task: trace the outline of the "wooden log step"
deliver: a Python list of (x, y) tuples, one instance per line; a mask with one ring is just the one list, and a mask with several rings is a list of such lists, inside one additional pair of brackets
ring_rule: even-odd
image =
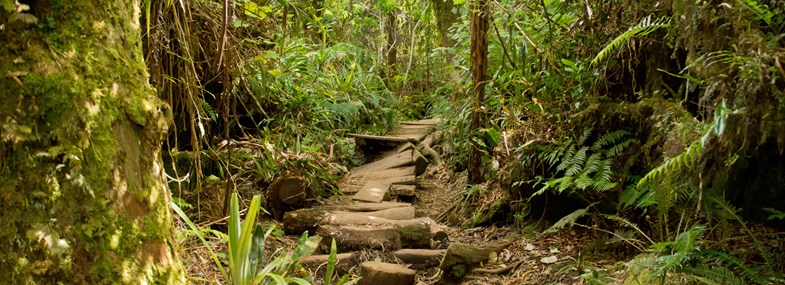
[(414, 175), (416, 172), (416, 166), (410, 166), (406, 167), (400, 167), (376, 170), (362, 173), (358, 173), (352, 172), (347, 179), (351, 181), (355, 179), (380, 180), (410, 175)]
[(412, 154), (412, 150), (407, 150), (399, 153), (387, 156), (381, 159), (355, 168), (351, 170), (353, 175), (361, 175), (378, 170), (387, 169), (412, 165), (412, 159), (411, 161)]
[(314, 233), (317, 227), (331, 209), (317, 207), (315, 208), (301, 209), (296, 211), (292, 211), (284, 213), (283, 228), (284, 232), (288, 235), (300, 235), (304, 232)]
[(439, 265), (440, 261), (445, 254), (447, 250), (419, 249), (402, 249), (394, 252), (393, 255), (404, 263), (411, 264), (413, 268), (418, 269), (423, 269), (435, 267)]
[(391, 209), (395, 208), (408, 207), (412, 206), (411, 203), (391, 202), (385, 202), (387, 201), (379, 203), (354, 203), (349, 205), (341, 206), (336, 206), (335, 209), (340, 210), (356, 212), (367, 212), (383, 210)]
[[(359, 203), (348, 205), (328, 205), (288, 212), (284, 215), (283, 224), (283, 230), (289, 235), (300, 235), (304, 232), (314, 233), (317, 227), (331, 212), (336, 211), (356, 212), (356, 214), (363, 216), (373, 215), (390, 220), (397, 218), (404, 218), (409, 219), (414, 218), (414, 213), (407, 209), (402, 211), (391, 209), (412, 207), (410, 203), (386, 202), (381, 203)], [(374, 221), (372, 224), (381, 224)]]
[[(379, 219), (390, 220), (407, 220), (414, 219), (415, 215), (415, 208), (411, 206), (407, 207), (401, 207), (382, 210), (369, 212), (358, 212), (336, 211), (330, 211), (320, 223), (350, 225), (373, 224), (382, 224), (380, 223), (374, 222)], [(338, 223), (333, 221), (341, 221)]]
[(431, 233), (432, 229), (432, 220), (422, 219), (415, 219), (397, 220), (366, 215), (359, 213), (345, 212), (343, 213), (331, 213), (322, 221), (321, 225), (350, 226), (361, 226), (363, 225), (372, 227), (385, 226), (392, 226), (398, 232), (402, 246), (413, 248), (430, 248), (433, 234)]
[(325, 225), (320, 225), (317, 229), (316, 234), (322, 237), (322, 247), (329, 250), (331, 246), (332, 239), (335, 239), (338, 252), (344, 252), (354, 250), (372, 249), (385, 250), (396, 250), (401, 248), (401, 239), (399, 234), (394, 227), (389, 225), (365, 226), (347, 226)]
[(346, 213), (339, 215), (328, 215), (322, 220), (320, 224), (340, 225), (393, 225), (402, 228), (418, 228), (420, 224), (427, 225), (429, 229), (430, 239), (440, 241), (442, 241), (448, 237), (446, 231), (434, 220), (428, 217), (418, 218), (403, 220), (396, 220), (376, 217), (360, 214), (362, 213)]
[[(360, 260), (360, 254), (357, 252), (344, 253), (336, 254), (336, 262), (335, 269), (339, 276), (348, 273), (350, 270), (358, 265)], [(314, 275), (323, 275), (326, 270), (326, 267), (329, 259), (329, 255), (312, 255), (302, 259), (301, 263), (305, 269), (313, 270)]]
[(357, 284), (360, 285), (410, 285), (414, 284), (417, 271), (397, 264), (386, 263), (371, 261), (361, 263), (360, 268), (360, 279)]

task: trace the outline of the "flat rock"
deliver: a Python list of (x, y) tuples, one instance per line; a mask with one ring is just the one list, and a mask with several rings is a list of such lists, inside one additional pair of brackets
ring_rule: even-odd
[(360, 266), (360, 279), (357, 284), (360, 285), (411, 285), (415, 283), (416, 270), (411, 269), (400, 265), (380, 262), (369, 261), (367, 262), (363, 262)]

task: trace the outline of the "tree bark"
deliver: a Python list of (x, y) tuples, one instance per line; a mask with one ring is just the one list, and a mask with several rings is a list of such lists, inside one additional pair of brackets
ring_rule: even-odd
[[(0, 9), (0, 65), (0, 116), (0, 209), (0, 253), (0, 271), (5, 284), (46, 284), (57, 282), (72, 284), (185, 284), (184, 270), (173, 249), (173, 234), (169, 192), (165, 185), (160, 156), (160, 146), (171, 116), (169, 107), (159, 100), (150, 85), (142, 56), (138, 1), (86, 1), (54, 0), (31, 2), (30, 10), (22, 13)], [(38, 25), (15, 19), (37, 19)]]
[(431, 0), (433, 4), (435, 14), (437, 23), (437, 27), (440, 37), (440, 47), (452, 47), (455, 45), (455, 41), (449, 36), (449, 29), (452, 25), (456, 23), (459, 15), (453, 11), (454, 5), (452, 0)]
[(397, 71), (397, 48), (396, 44), (397, 38), (397, 33), (396, 29), (397, 25), (397, 17), (395, 12), (389, 12), (386, 19), (385, 30), (387, 36), (386, 51), (386, 59), (387, 63), (385, 77), (385, 82), (390, 90), (392, 88), (391, 84), (394, 77)]
[(489, 25), (489, 8), (487, 4), (487, 0), (476, 0), (472, 3), (471, 10), (471, 60), (474, 86), (472, 94), (472, 103), (470, 129), (470, 137), (471, 149), (469, 157), (468, 168), (468, 179), (470, 184), (479, 184), (484, 182), (484, 169), (482, 165), (482, 160), (483, 152), (480, 150), (481, 146), (476, 144), (471, 138), (477, 131), (485, 126), (485, 116), (484, 107), (485, 95), (484, 91), (486, 80), (488, 65), (488, 54), (487, 33)]

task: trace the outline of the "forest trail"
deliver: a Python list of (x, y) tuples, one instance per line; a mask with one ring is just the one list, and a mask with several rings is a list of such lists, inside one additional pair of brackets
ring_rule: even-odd
[[(441, 120), (430, 120), (402, 122), (398, 128), (383, 136), (352, 134), (358, 147), (368, 156), (375, 154), (376, 160), (352, 169), (339, 186), (346, 195), (317, 206), (288, 212), (284, 215), (283, 228), (288, 235), (297, 235), (307, 231), (322, 237), (321, 252), (329, 253), (332, 240), (336, 243), (337, 274), (354, 273), (361, 277), (359, 284), (387, 285), (402, 284), (519, 284), (531, 270), (541, 271), (543, 265), (554, 263), (556, 258), (548, 249), (538, 253), (533, 241), (511, 238), (511, 230), (492, 227), (467, 229), (452, 228), (435, 220), (450, 206), (457, 193), (447, 180), (452, 175), (446, 174), (439, 155), (433, 150), (434, 128)], [(317, 280), (324, 278), (329, 254), (309, 256), (302, 261), (304, 267), (316, 272)], [(526, 264), (527, 272), (518, 269)], [(541, 257), (549, 258), (544, 263)]]
[[(437, 266), (447, 250), (438, 246), (448, 239), (443, 225), (438, 224), (432, 217), (425, 216), (411, 203), (418, 191), (422, 191), (419, 180), (425, 172), (429, 162), (423, 152), (430, 153), (431, 135), (436, 125), (442, 121), (438, 119), (401, 122), (396, 129), (383, 136), (351, 134), (359, 148), (368, 156), (374, 155), (379, 158), (353, 169), (340, 185), (342, 192), (351, 197), (351, 201), (334, 200), (327, 204), (286, 213), (284, 217), (284, 230), (289, 234), (297, 234), (308, 231), (323, 237), (323, 250), (329, 252), (330, 242), (335, 239), (337, 251), (337, 269), (339, 274), (347, 273), (352, 267), (362, 278), (359, 284), (414, 284), (418, 269), (425, 269)], [(314, 255), (303, 260), (303, 265), (308, 268), (317, 269), (327, 263), (329, 255)], [(324, 270), (320, 270), (319, 274), (323, 279)], [(379, 258), (381, 254), (387, 258)]]

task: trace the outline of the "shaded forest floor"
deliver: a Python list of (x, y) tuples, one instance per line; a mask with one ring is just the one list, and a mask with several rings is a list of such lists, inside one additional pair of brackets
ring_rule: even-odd
[[(592, 271), (587, 269), (599, 270), (607, 281), (611, 281), (608, 276), (612, 276), (620, 284), (624, 276), (624, 262), (618, 261), (619, 253), (590, 250), (596, 245), (592, 238), (594, 234), (589, 230), (578, 227), (556, 234), (543, 235), (538, 233), (545, 228), (546, 221), (521, 222), (517, 224), (498, 226), (493, 225), (470, 228), (461, 227), (472, 218), (471, 213), (465, 213), (460, 209), (467, 185), (466, 173), (453, 173), (445, 164), (438, 166), (431, 164), (425, 174), (418, 177), (416, 195), (410, 202), (417, 208), (417, 217), (431, 217), (445, 226), (449, 239), (433, 247), (445, 250), (450, 243), (477, 244), (499, 241), (509, 241), (509, 246), (466, 276), (459, 284), (584, 284), (581, 274)], [(212, 284), (221, 278), (220, 271), (211, 258), (207, 247), (192, 235), (182, 243), (179, 252), (183, 257), (192, 282), (202, 284)], [(224, 264), (228, 264), (226, 239), (219, 238), (226, 229), (226, 219), (208, 218), (213, 215), (205, 215), (200, 225), (212, 234), (207, 235), (210, 245)], [(286, 235), (277, 230), (265, 245), (269, 256), (293, 251), (298, 242), (299, 236)], [(360, 260), (365, 261), (379, 261), (402, 264), (389, 253), (376, 250), (362, 250)], [(417, 271), (417, 284), (439, 284), (442, 274), (437, 267)], [(213, 195), (202, 199), (203, 211), (220, 212), (222, 195)], [(316, 204), (342, 204), (351, 203), (351, 196), (340, 195), (317, 201)], [(253, 183), (247, 182), (236, 185), (245, 198), (258, 191)], [(273, 225), (278, 229), (284, 228), (282, 222), (266, 214), (258, 223), (266, 227)], [(220, 193), (226, 188), (221, 182), (203, 189), (203, 193)], [(187, 233), (185, 224), (180, 224), (178, 232), (181, 236)], [(358, 279), (359, 267), (351, 270), (352, 279)], [(316, 284), (321, 284), (323, 276), (316, 276)], [(313, 254), (327, 254), (319, 251)], [(251, 200), (246, 198), (245, 205)]]

